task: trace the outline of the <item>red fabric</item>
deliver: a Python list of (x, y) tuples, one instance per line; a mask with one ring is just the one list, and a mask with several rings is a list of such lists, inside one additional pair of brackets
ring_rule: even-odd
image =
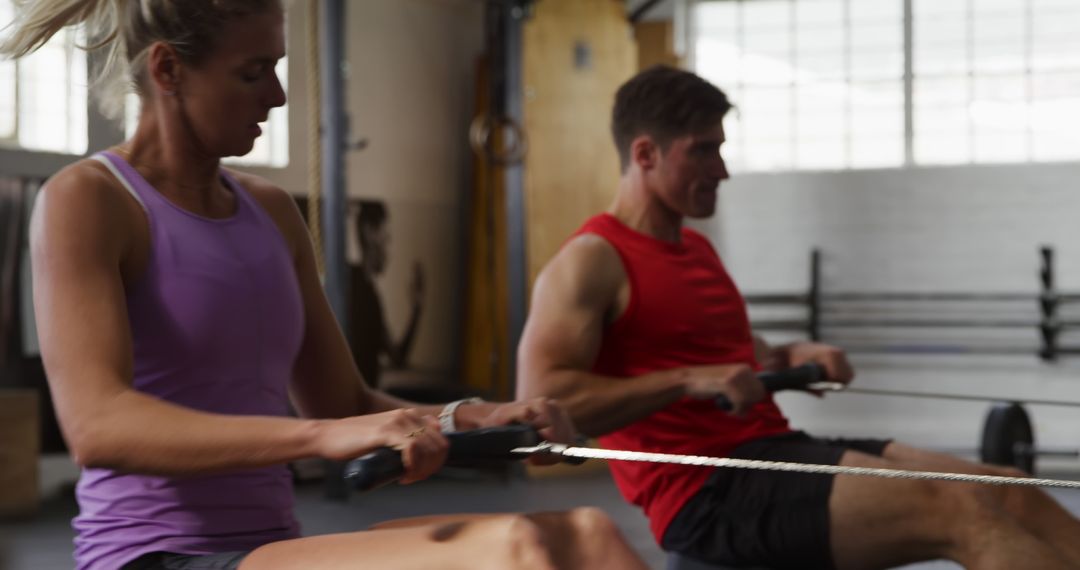
[[(630, 302), (624, 314), (605, 331), (593, 372), (600, 375), (629, 378), (653, 372), (691, 366), (743, 363), (759, 368), (754, 356), (753, 340), (744, 301), (708, 240), (691, 229), (683, 228), (681, 244), (665, 242), (632, 230), (607, 213), (589, 219), (576, 234), (593, 233), (605, 239), (618, 251), (630, 283)], [(770, 397), (739, 418), (720, 411), (712, 401), (685, 398), (641, 420), (600, 438), (600, 442), (605, 448), (664, 453), (725, 456), (743, 442), (791, 431), (786, 419)], [(711, 470), (702, 467), (613, 461), (609, 465), (624, 499), (643, 508), (658, 542), (676, 514), (706, 480)]]

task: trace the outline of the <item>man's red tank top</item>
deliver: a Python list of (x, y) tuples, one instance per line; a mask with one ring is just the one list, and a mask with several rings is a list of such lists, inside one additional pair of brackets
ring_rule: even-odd
[[(629, 303), (623, 314), (605, 330), (593, 372), (600, 375), (630, 378), (658, 371), (695, 366), (744, 363), (758, 369), (745, 303), (710, 243), (699, 233), (684, 227), (680, 243), (665, 242), (630, 229), (608, 213), (590, 218), (575, 235), (594, 233), (609, 242), (619, 253), (630, 285)], [(791, 431), (787, 421), (770, 396), (739, 418), (719, 410), (712, 400), (682, 399), (643, 419), (599, 438), (600, 444), (609, 449), (716, 456), (724, 456), (747, 441)], [(624, 499), (643, 508), (658, 543), (677, 512), (699, 490), (711, 472), (710, 468), (663, 464), (612, 461), (609, 465)]]

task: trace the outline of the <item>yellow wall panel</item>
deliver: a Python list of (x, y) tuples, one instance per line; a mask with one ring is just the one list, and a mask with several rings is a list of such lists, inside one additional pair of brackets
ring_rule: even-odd
[(526, 224), (529, 283), (534, 281), (539, 271), (578, 226), (588, 217), (607, 208), (613, 198), (619, 174), (618, 157), (611, 140), (609, 124), (614, 92), (637, 71), (637, 48), (623, 3), (615, 0), (540, 0), (525, 28), (523, 42), (524, 124), (530, 142), (525, 171)]

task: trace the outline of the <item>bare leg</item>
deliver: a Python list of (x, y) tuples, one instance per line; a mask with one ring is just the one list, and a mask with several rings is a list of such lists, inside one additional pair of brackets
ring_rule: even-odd
[[(1040, 489), (1029, 487), (985, 487), (983, 491), (992, 495), (1017, 522), (1021, 526), (1037, 537), (1051, 544), (1080, 568), (1080, 522), (1051, 497)], [(1025, 477), (1025, 473), (1014, 469), (972, 463), (952, 456), (923, 450), (901, 444), (894, 443), (885, 449), (884, 457), (910, 469)]]
[(450, 523), (457, 523), (465, 521), (476, 521), (507, 516), (505, 514), (493, 513), (458, 513), (460, 514), (440, 515), (432, 515), (401, 518), (377, 523), (371, 526), (368, 530), (384, 530), (416, 527)]
[[(1011, 516), (986, 496), (979, 485), (936, 481), (902, 480), (840, 475), (836, 477), (830, 503), (831, 547), (837, 567), (844, 570), (886, 568), (919, 561), (946, 558), (956, 561), (970, 570), (1000, 570), (1021, 568), (1060, 569), (1072, 568), (1057, 550), (1025, 529)], [(901, 463), (848, 450), (841, 460), (841, 465), (868, 467), (903, 468)]]
[(450, 570), (646, 570), (646, 566), (625, 542), (615, 526), (605, 514), (594, 508), (581, 508), (569, 512), (520, 515), (472, 515), (418, 518), (379, 525), (379, 530), (305, 538), (275, 543), (258, 549), (244, 560), (241, 570), (263, 569), (276, 570), (309, 568), (334, 569), (356, 568), (358, 564), (381, 568), (405, 570), (438, 568)]

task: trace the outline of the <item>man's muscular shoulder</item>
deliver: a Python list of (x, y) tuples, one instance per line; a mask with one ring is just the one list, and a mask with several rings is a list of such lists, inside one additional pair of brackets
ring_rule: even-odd
[(627, 276), (619, 254), (613, 245), (601, 236), (594, 234), (582, 234), (570, 240), (560, 251), (540, 276), (539, 286), (543, 282), (552, 287), (556, 287), (577, 304), (609, 311), (614, 309), (616, 314), (621, 312), (619, 306), (623, 291), (627, 285)]

